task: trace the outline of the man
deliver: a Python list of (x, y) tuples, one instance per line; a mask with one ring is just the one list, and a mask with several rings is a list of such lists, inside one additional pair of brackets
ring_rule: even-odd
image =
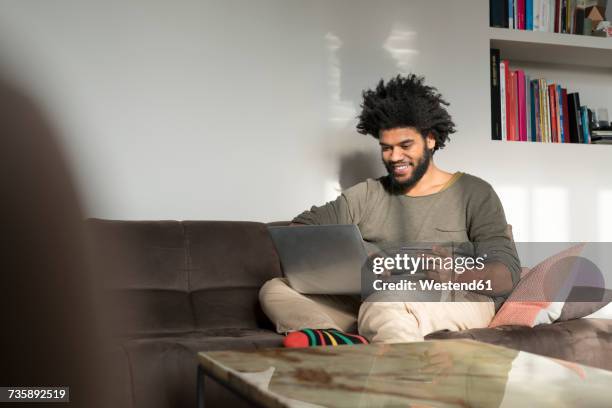
[[(491, 280), (491, 289), (480, 293), (460, 291), (454, 292), (455, 302), (386, 302), (365, 300), (362, 304), (352, 297), (302, 295), (293, 290), (284, 279), (275, 279), (266, 283), (260, 291), (260, 300), (263, 310), (276, 326), (279, 334), (307, 329), (328, 329), (335, 336), (346, 337), (346, 331), (352, 331), (357, 322), (359, 334), (370, 341), (390, 343), (422, 340), (425, 335), (441, 329), (457, 330), (486, 327), (519, 278), (520, 266), (515, 247), (507, 231), (508, 227), (500, 200), (490, 185), (477, 177), (459, 172), (452, 174), (438, 168), (433, 161), (434, 152), (444, 147), (451, 133), (455, 132), (454, 124), (444, 106), (449, 105), (435, 89), (424, 84), (424, 78), (413, 75), (404, 77), (398, 76), (385, 83), (382, 79), (375, 89), (364, 91), (357, 130), (378, 139), (384, 164), (389, 174), (376, 180), (369, 179), (346, 190), (334, 201), (304, 212), (293, 220), (292, 224), (304, 225), (323, 224), (356, 224), (366, 242), (381, 246), (398, 245), (409, 242), (472, 242), (475, 254), (485, 256), (484, 269), (472, 268), (459, 275), (444, 269), (430, 270), (429, 277), (437, 281), (469, 282), (476, 280)], [(434, 255), (449, 255), (443, 248), (433, 247)], [(311, 340), (310, 344), (325, 344)]]

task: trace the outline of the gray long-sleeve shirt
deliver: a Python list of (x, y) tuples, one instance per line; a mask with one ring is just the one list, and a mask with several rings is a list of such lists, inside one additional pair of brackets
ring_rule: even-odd
[[(314, 206), (293, 219), (293, 223), (309, 225), (336, 224), (357, 224), (365, 241), (383, 247), (395, 246), (400, 247), (408, 243), (468, 243), (472, 256), (482, 256), (486, 253), (486, 262), (498, 261), (506, 265), (512, 276), (513, 285), (517, 283), (520, 276), (520, 264), (514, 243), (507, 232), (508, 227), (501, 202), (492, 187), (482, 179), (465, 173), (458, 173), (454, 178), (454, 182), (439, 192), (424, 196), (413, 197), (400, 194), (393, 194), (390, 190), (388, 177), (366, 180), (346, 190), (335, 200), (318, 207)], [(507, 296), (494, 298), (497, 309)]]

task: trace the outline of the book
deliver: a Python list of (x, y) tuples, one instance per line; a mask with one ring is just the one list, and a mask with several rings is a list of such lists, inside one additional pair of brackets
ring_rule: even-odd
[(577, 0), (567, 0), (567, 12), (566, 21), (567, 29), (567, 33), (574, 34), (576, 34), (576, 29), (574, 25), (575, 21), (576, 1)]
[(555, 0), (549, 0), (549, 5), (548, 3), (549, 8), (548, 10), (550, 23), (549, 21), (548, 31), (550, 32), (554, 32), (554, 26), (555, 6)]
[(518, 102), (517, 97), (517, 88), (516, 71), (510, 70), (509, 80), (507, 86), (508, 100), (507, 98), (508, 122), (508, 140), (513, 141), (519, 140), (518, 129), (518, 117), (517, 106)]
[(567, 0), (561, 0), (560, 13), (559, 20), (560, 18), (560, 32), (562, 33), (566, 33), (566, 29), (567, 29), (565, 21), (566, 21), (567, 9)]
[(555, 94), (556, 94), (556, 84), (549, 84), (548, 87), (549, 112), (550, 116), (550, 129), (551, 134), (550, 141), (555, 143), (559, 141), (558, 139), (557, 124), (557, 106)]
[(512, 141), (514, 134), (514, 122), (512, 114), (512, 90), (513, 92), (512, 83), (513, 77), (511, 76), (512, 72), (510, 69), (508, 60), (505, 64), (505, 78), (506, 86), (505, 84), (506, 96), (506, 134), (507, 140)]
[(527, 141), (526, 111), (525, 88), (525, 74), (523, 70), (519, 69), (517, 71), (516, 69), (517, 93), (516, 92), (517, 100), (518, 130), (518, 141)]
[(543, 118), (543, 127), (542, 125), (543, 133), (542, 142), (551, 142), (551, 130), (549, 101), (549, 97), (548, 86), (545, 79), (541, 79), (541, 92), (543, 112), (542, 116)]
[(585, 10), (586, 9), (577, 7), (575, 11), (574, 34), (580, 35), (584, 35), (585, 19)]
[(612, 131), (603, 131), (592, 130), (591, 133), (591, 143), (601, 143), (612, 144)]
[(589, 127), (588, 109), (586, 106), (582, 106), (581, 109), (581, 113), (582, 135), (582, 142), (585, 143), (591, 143), (591, 141)]
[(490, 51), (490, 59), (491, 68), (490, 66), (491, 96), (491, 108), (492, 140), (502, 140), (501, 123), (500, 85), (499, 81), (500, 65), (500, 50), (491, 48)]
[(526, 14), (525, 12), (526, 0), (515, 0), (516, 7), (517, 13), (517, 29), (524, 30), (525, 30), (526, 24)]
[(514, 14), (515, 16), (514, 9), (514, 0), (507, 0), (508, 22), (508, 28), (513, 29), (515, 28), (514, 21)]
[(526, 134), (525, 141), (531, 141), (531, 130), (532, 126), (531, 113), (531, 107), (530, 88), (531, 80), (530, 76), (525, 73), (524, 84), (525, 100), (525, 104), (526, 116), (525, 114), (526, 122)]
[(546, 19), (545, 12), (546, 4), (547, 0), (538, 0), (538, 10), (537, 15), (539, 19), (539, 31), (546, 31)]
[(556, 94), (557, 110), (557, 126), (559, 138), (559, 142), (562, 143), (564, 142), (563, 116), (562, 93), (560, 85), (557, 84), (555, 96)]
[(540, 4), (541, 0), (532, 0), (533, 4), (533, 31), (540, 31), (540, 23), (541, 25), (540, 19), (541, 21), (540, 12)]
[(579, 109), (579, 98), (577, 93), (569, 93), (568, 96), (568, 112), (569, 110), (568, 119), (569, 125), (570, 143), (579, 143), (580, 139), (580, 132)]
[(508, 0), (490, 0), (490, 27), (508, 28), (508, 17), (507, 12)]
[(535, 29), (533, 28), (534, 22), (534, 3), (533, 5), (534, 0), (526, 0), (525, 5), (526, 22), (526, 26), (525, 29), (528, 30), (532, 31)]
[(575, 105), (576, 108), (575, 113), (577, 125), (577, 130), (578, 134), (577, 143), (583, 143), (583, 126), (581, 112), (580, 110), (581, 108), (579, 93), (574, 93), (575, 97), (576, 104)]
[(531, 132), (531, 136), (530, 140), (535, 142), (539, 140), (539, 128), (540, 124), (539, 115), (539, 99), (538, 80), (535, 79), (530, 81), (530, 92), (531, 114), (531, 119), (532, 125)]
[(591, 139), (591, 143), (593, 143), (596, 141), (607, 140), (611, 142), (612, 142), (612, 130), (592, 129), (590, 132)]
[(504, 60), (500, 62), (499, 78), (500, 90), (500, 98), (501, 130), (501, 134), (502, 140), (507, 140), (507, 133), (506, 94), (506, 74), (508, 61)]
[(570, 143), (569, 126), (569, 119), (568, 98), (567, 89), (562, 88), (562, 99), (563, 117), (564, 143)]
[(561, 5), (561, 0), (554, 0), (555, 4), (554, 19), (554, 32), (558, 33), (561, 32), (560, 29), (560, 25)]

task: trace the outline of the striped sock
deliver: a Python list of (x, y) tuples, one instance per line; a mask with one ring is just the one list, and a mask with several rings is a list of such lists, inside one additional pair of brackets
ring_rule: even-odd
[(297, 331), (291, 332), (284, 338), (283, 343), (285, 347), (295, 348), (298, 347), (324, 346), (329, 345), (334, 346), (343, 345), (368, 344), (368, 341), (363, 337), (358, 335), (345, 333), (335, 329), (304, 329)]

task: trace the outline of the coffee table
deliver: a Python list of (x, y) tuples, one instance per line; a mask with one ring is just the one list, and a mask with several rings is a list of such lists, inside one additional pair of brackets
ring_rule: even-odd
[(388, 345), (384, 344), (294, 349), (275, 348), (246, 351), (219, 351), (199, 353), (198, 404), (203, 407), (204, 376), (208, 376), (255, 405), (265, 407), (404, 407), (540, 407), (597, 407), (612, 406), (612, 372), (493, 345), (469, 340), (440, 340)]

